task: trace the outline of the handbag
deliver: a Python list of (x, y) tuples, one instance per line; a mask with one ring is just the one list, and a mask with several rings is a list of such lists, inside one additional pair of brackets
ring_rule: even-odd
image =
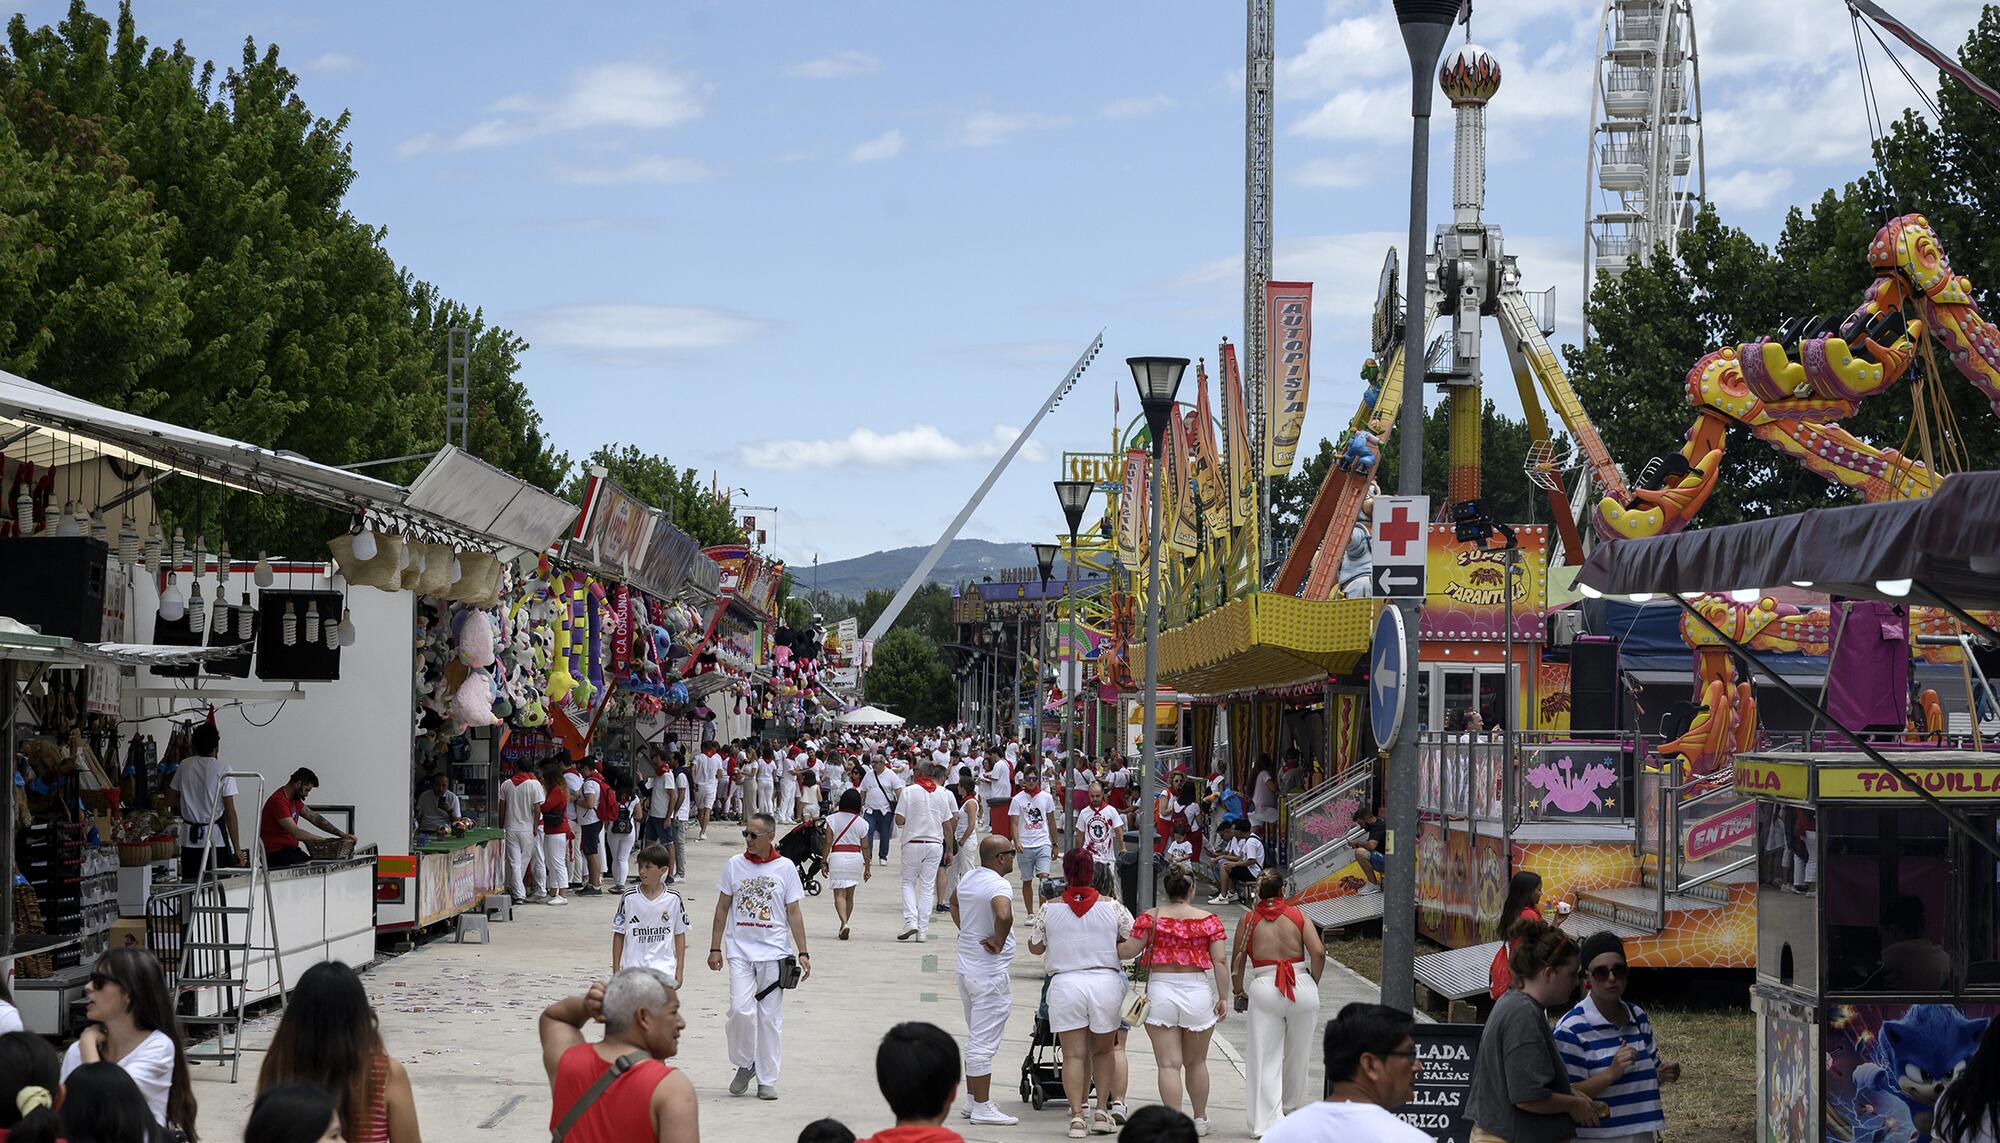
[(632, 1052), (620, 1057), (583, 1093), (553, 1130), (551, 1143), (560, 1143), (585, 1113), (608, 1089), (626, 1071), (649, 1058), (645, 1052)]
[[(1143, 1025), (1150, 1010), (1150, 1000), (1145, 989), (1136, 987), (1129, 981), (1120, 1013), (1120, 1023), (1129, 1028), (1137, 1028)], [(1157, 941), (1159, 920), (1157, 909), (1150, 912), (1154, 919), (1153, 936), (1142, 959), (1145, 965), (1150, 968), (1153, 946), (1153, 941)]]

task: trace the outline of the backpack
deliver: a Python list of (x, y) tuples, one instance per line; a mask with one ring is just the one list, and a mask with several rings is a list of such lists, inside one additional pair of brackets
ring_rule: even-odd
[(621, 804), (618, 795), (607, 780), (593, 774), (588, 780), (596, 783), (599, 790), (599, 799), (596, 809), (600, 821), (617, 821), (621, 815)]
[(1234, 818), (1247, 817), (1246, 806), (1241, 793), (1232, 788), (1219, 796), (1219, 804), (1222, 811), (1222, 819), (1226, 821)]

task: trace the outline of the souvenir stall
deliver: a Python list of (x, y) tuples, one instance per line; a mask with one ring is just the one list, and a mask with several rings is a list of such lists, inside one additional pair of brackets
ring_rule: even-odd
[[(1820, 729), (1790, 749), (1746, 751), (1736, 756), (1730, 788), (1755, 806), (1741, 859), (1754, 891), (1760, 1137), (1778, 1143), (1929, 1138), (1935, 1097), (1971, 1056), (1990, 1021), (2000, 1016), (2000, 756), (1974, 720), (1970, 741), (1956, 742), (1932, 727), (1923, 695), (1894, 695), (1919, 724), (1910, 734), (1875, 734), (1833, 716), (1832, 707), (1786, 682), (1755, 646), (1729, 640), (1759, 685), (1774, 685), (1818, 713)], [(1950, 474), (1928, 499), (1839, 508), (1602, 547), (1586, 563), (1578, 581), (1604, 594), (1656, 592), (1675, 598), (1803, 581), (1840, 598), (1940, 608), (1954, 618), (1985, 674), (2000, 644), (2000, 472)]]

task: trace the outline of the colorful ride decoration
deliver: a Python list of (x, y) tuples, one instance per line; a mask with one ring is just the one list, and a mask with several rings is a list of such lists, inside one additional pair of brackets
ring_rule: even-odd
[(1859, 306), (1838, 322), (1820, 315), (1789, 320), (1772, 336), (1714, 351), (1697, 362), (1686, 377), (1687, 399), (1699, 412), (1681, 451), (1649, 460), (1625, 497), (1605, 496), (1594, 519), (1599, 534), (1609, 540), (1669, 534), (1686, 528), (1714, 492), (1729, 429), (1739, 427), (1826, 479), (1858, 489), (1869, 502), (1926, 496), (1935, 491), (1943, 476), (1921, 460), (1862, 442), (1837, 424), (1865, 399), (1885, 392), (1905, 376), (1930, 335), (1943, 345), (1956, 369), (1981, 390), (2000, 413), (2000, 332), (1983, 318), (1973, 300), (1971, 281), (1953, 272), (1932, 228), (1924, 216), (1910, 213), (1884, 225), (1869, 246), (1869, 262), (1879, 275)]

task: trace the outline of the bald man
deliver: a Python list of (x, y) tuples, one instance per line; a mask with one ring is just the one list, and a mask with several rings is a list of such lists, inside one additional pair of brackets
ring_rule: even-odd
[(965, 1101), (959, 1115), (981, 1125), (1013, 1125), (1018, 1119), (999, 1110), (991, 1098), (992, 1066), (1012, 1005), (1009, 970), (1014, 954), (1012, 890), (1007, 877), (1013, 867), (1016, 843), (1003, 835), (989, 835), (980, 842), (980, 865), (961, 876), (950, 898), (950, 910), (958, 927), (957, 948), (958, 985), (964, 1005), (967, 1029), (964, 1047)]

